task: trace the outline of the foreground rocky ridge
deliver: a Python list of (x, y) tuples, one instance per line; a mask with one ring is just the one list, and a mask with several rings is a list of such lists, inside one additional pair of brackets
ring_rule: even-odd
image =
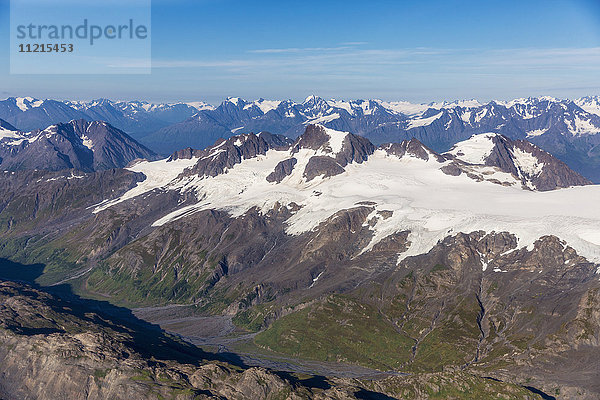
[(394, 398), (381, 392), (417, 399), (440, 395), (446, 390), (465, 394), (464, 388), (478, 388), (480, 395), (487, 396), (501, 389), (508, 399), (532, 399), (537, 397), (517, 386), (490, 381), (467, 374), (453, 378), (443, 375), (433, 375), (416, 380), (412, 378), (398, 378), (368, 382), (334, 379), (323, 388), (311, 388), (308, 383), (292, 376), (285, 378), (261, 368), (241, 368), (222, 361), (212, 360), (210, 355), (150, 328), (131, 328), (85, 308), (79, 303), (66, 301), (19, 283), (0, 281), (0, 394), (3, 398), (70, 399), (225, 399), (343, 399)]

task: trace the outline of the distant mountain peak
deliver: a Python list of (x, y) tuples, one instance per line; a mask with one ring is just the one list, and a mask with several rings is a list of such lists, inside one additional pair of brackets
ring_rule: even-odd
[(0, 133), (0, 168), (6, 170), (29, 170), (33, 169), (48, 170), (58, 170), (75, 168), (87, 172), (116, 168), (122, 168), (135, 159), (143, 158), (153, 160), (157, 158), (156, 154), (140, 144), (123, 132), (102, 121), (87, 121), (82, 119), (51, 125), (42, 130), (37, 130), (29, 132), (15, 132), (10, 135)]

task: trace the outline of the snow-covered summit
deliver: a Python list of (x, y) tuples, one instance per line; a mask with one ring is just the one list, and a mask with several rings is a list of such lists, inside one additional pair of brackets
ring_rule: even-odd
[(451, 148), (447, 153), (461, 160), (471, 164), (484, 164), (496, 145), (494, 139), (495, 139), (502, 135), (495, 133), (484, 133), (474, 135), (469, 139), (458, 143)]

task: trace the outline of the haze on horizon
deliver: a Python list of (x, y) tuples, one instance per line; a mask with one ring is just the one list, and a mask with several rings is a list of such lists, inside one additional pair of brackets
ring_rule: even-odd
[[(152, 75), (9, 75), (9, 1), (0, 0), (0, 47), (0, 97), (17, 96), (81, 100), (101, 98), (163, 102), (200, 100), (217, 104), (227, 97), (301, 100), (312, 93), (324, 98), (402, 100), (423, 103), (435, 101), (473, 98), (484, 101), (546, 95), (562, 98), (573, 98), (600, 93), (600, 2), (593, 0), (518, 1), (486, 2), (467, 0), (404, 2), (307, 1), (300, 5), (268, 1), (258, 3), (233, 0), (154, 0), (152, 8)], [(115, 63), (127, 64), (136, 60), (115, 59)]]

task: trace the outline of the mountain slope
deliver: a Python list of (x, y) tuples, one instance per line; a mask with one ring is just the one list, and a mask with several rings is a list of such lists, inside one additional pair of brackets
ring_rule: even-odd
[(156, 159), (155, 153), (141, 145), (121, 131), (103, 122), (89, 122), (82, 120), (61, 124), (53, 125), (45, 129), (27, 133), (13, 132), (9, 134), (5, 133), (0, 139), (0, 168), (6, 170), (43, 169), (47, 170), (76, 169), (83, 171), (92, 171), (123, 167), (137, 158)]
[[(300, 383), (281, 378), (272, 372), (258, 368), (242, 368), (225, 362), (188, 344), (183, 343), (153, 327), (130, 320), (124, 321), (85, 307), (89, 302), (67, 301), (20, 283), (0, 281), (0, 394), (3, 398), (72, 399), (202, 399), (225, 398), (233, 399), (314, 398), (331, 398), (330, 392), (342, 394), (347, 398), (355, 398), (354, 394), (362, 389), (349, 382), (339, 382), (337, 387), (330, 391), (317, 389), (315, 393)], [(518, 393), (518, 388), (509, 388)]]
[(535, 399), (526, 389), (516, 385), (488, 380), (467, 374), (436, 374), (415, 379), (411, 377), (398, 377), (365, 381), (305, 376), (300, 378), (293, 375), (259, 368), (240, 367), (221, 360), (217, 356), (202, 351), (134, 318), (126, 320), (106, 314), (106, 304), (75, 299), (65, 300), (24, 284), (0, 280), (0, 394), (3, 398), (70, 399), (216, 399), (339, 399), (390, 398), (401, 395), (409, 399), (423, 398), (423, 393), (431, 392), (430, 383), (438, 384), (433, 394), (442, 396), (447, 391), (465, 395), (476, 390), (480, 396), (492, 396), (497, 392), (503, 392), (508, 399)]
[[(181, 311), (163, 325), (193, 341), (247, 354), (257, 364), (265, 353), (294, 364), (306, 362), (333, 363), (343, 370), (347, 364), (411, 373), (416, 380), (467, 374), (532, 387), (554, 396), (597, 398), (600, 325), (597, 297), (600, 254), (600, 212), (597, 206), (598, 186), (572, 186), (586, 182), (535, 146), (496, 135), (476, 136), (446, 154), (437, 153), (415, 139), (375, 147), (364, 137), (312, 124), (292, 143), (279, 135), (246, 134), (220, 141), (204, 150), (185, 149), (164, 160), (139, 162), (126, 169), (86, 175), (73, 182), (42, 171), (0, 174), (0, 184), (12, 190), (0, 192), (0, 256), (22, 263), (43, 264), (39, 284), (69, 283), (77, 292), (131, 307), (179, 305)], [(228, 336), (199, 337), (192, 325), (207, 316), (234, 323), (244, 341)], [(397, 397), (411, 397), (400, 389), (387, 391)], [(159, 308), (150, 308), (146, 314), (152, 320)], [(554, 179), (555, 187), (544, 185)]]
[(9, 131), (7, 132), (16, 131), (18, 130), (13, 126), (7, 122), (1, 119), (0, 120), (0, 132), (5, 131), (3, 132)]
[(278, 133), (294, 138), (301, 134), (308, 123), (320, 124), (332, 129), (352, 132), (368, 138), (375, 144), (400, 141), (405, 139), (416, 138), (428, 146), (439, 151), (445, 151), (458, 142), (467, 139), (474, 134), (489, 132), (499, 133), (513, 139), (526, 139), (533, 142), (570, 165), (585, 176), (594, 180), (600, 179), (597, 175), (598, 158), (595, 149), (599, 148), (600, 117), (594, 113), (594, 98), (581, 99), (576, 102), (545, 97), (479, 104), (475, 101), (442, 103), (425, 105), (412, 105), (399, 102), (384, 102), (377, 100), (340, 101), (336, 100), (326, 101), (313, 95), (301, 103), (286, 101), (269, 102), (270, 107), (260, 106), (266, 102), (262, 100), (250, 102), (237, 98), (228, 99), (214, 109), (203, 110), (186, 120), (157, 132), (148, 137), (148, 145), (162, 146), (170, 152), (179, 147), (206, 147), (219, 138), (227, 138), (238, 132), (267, 131)]

